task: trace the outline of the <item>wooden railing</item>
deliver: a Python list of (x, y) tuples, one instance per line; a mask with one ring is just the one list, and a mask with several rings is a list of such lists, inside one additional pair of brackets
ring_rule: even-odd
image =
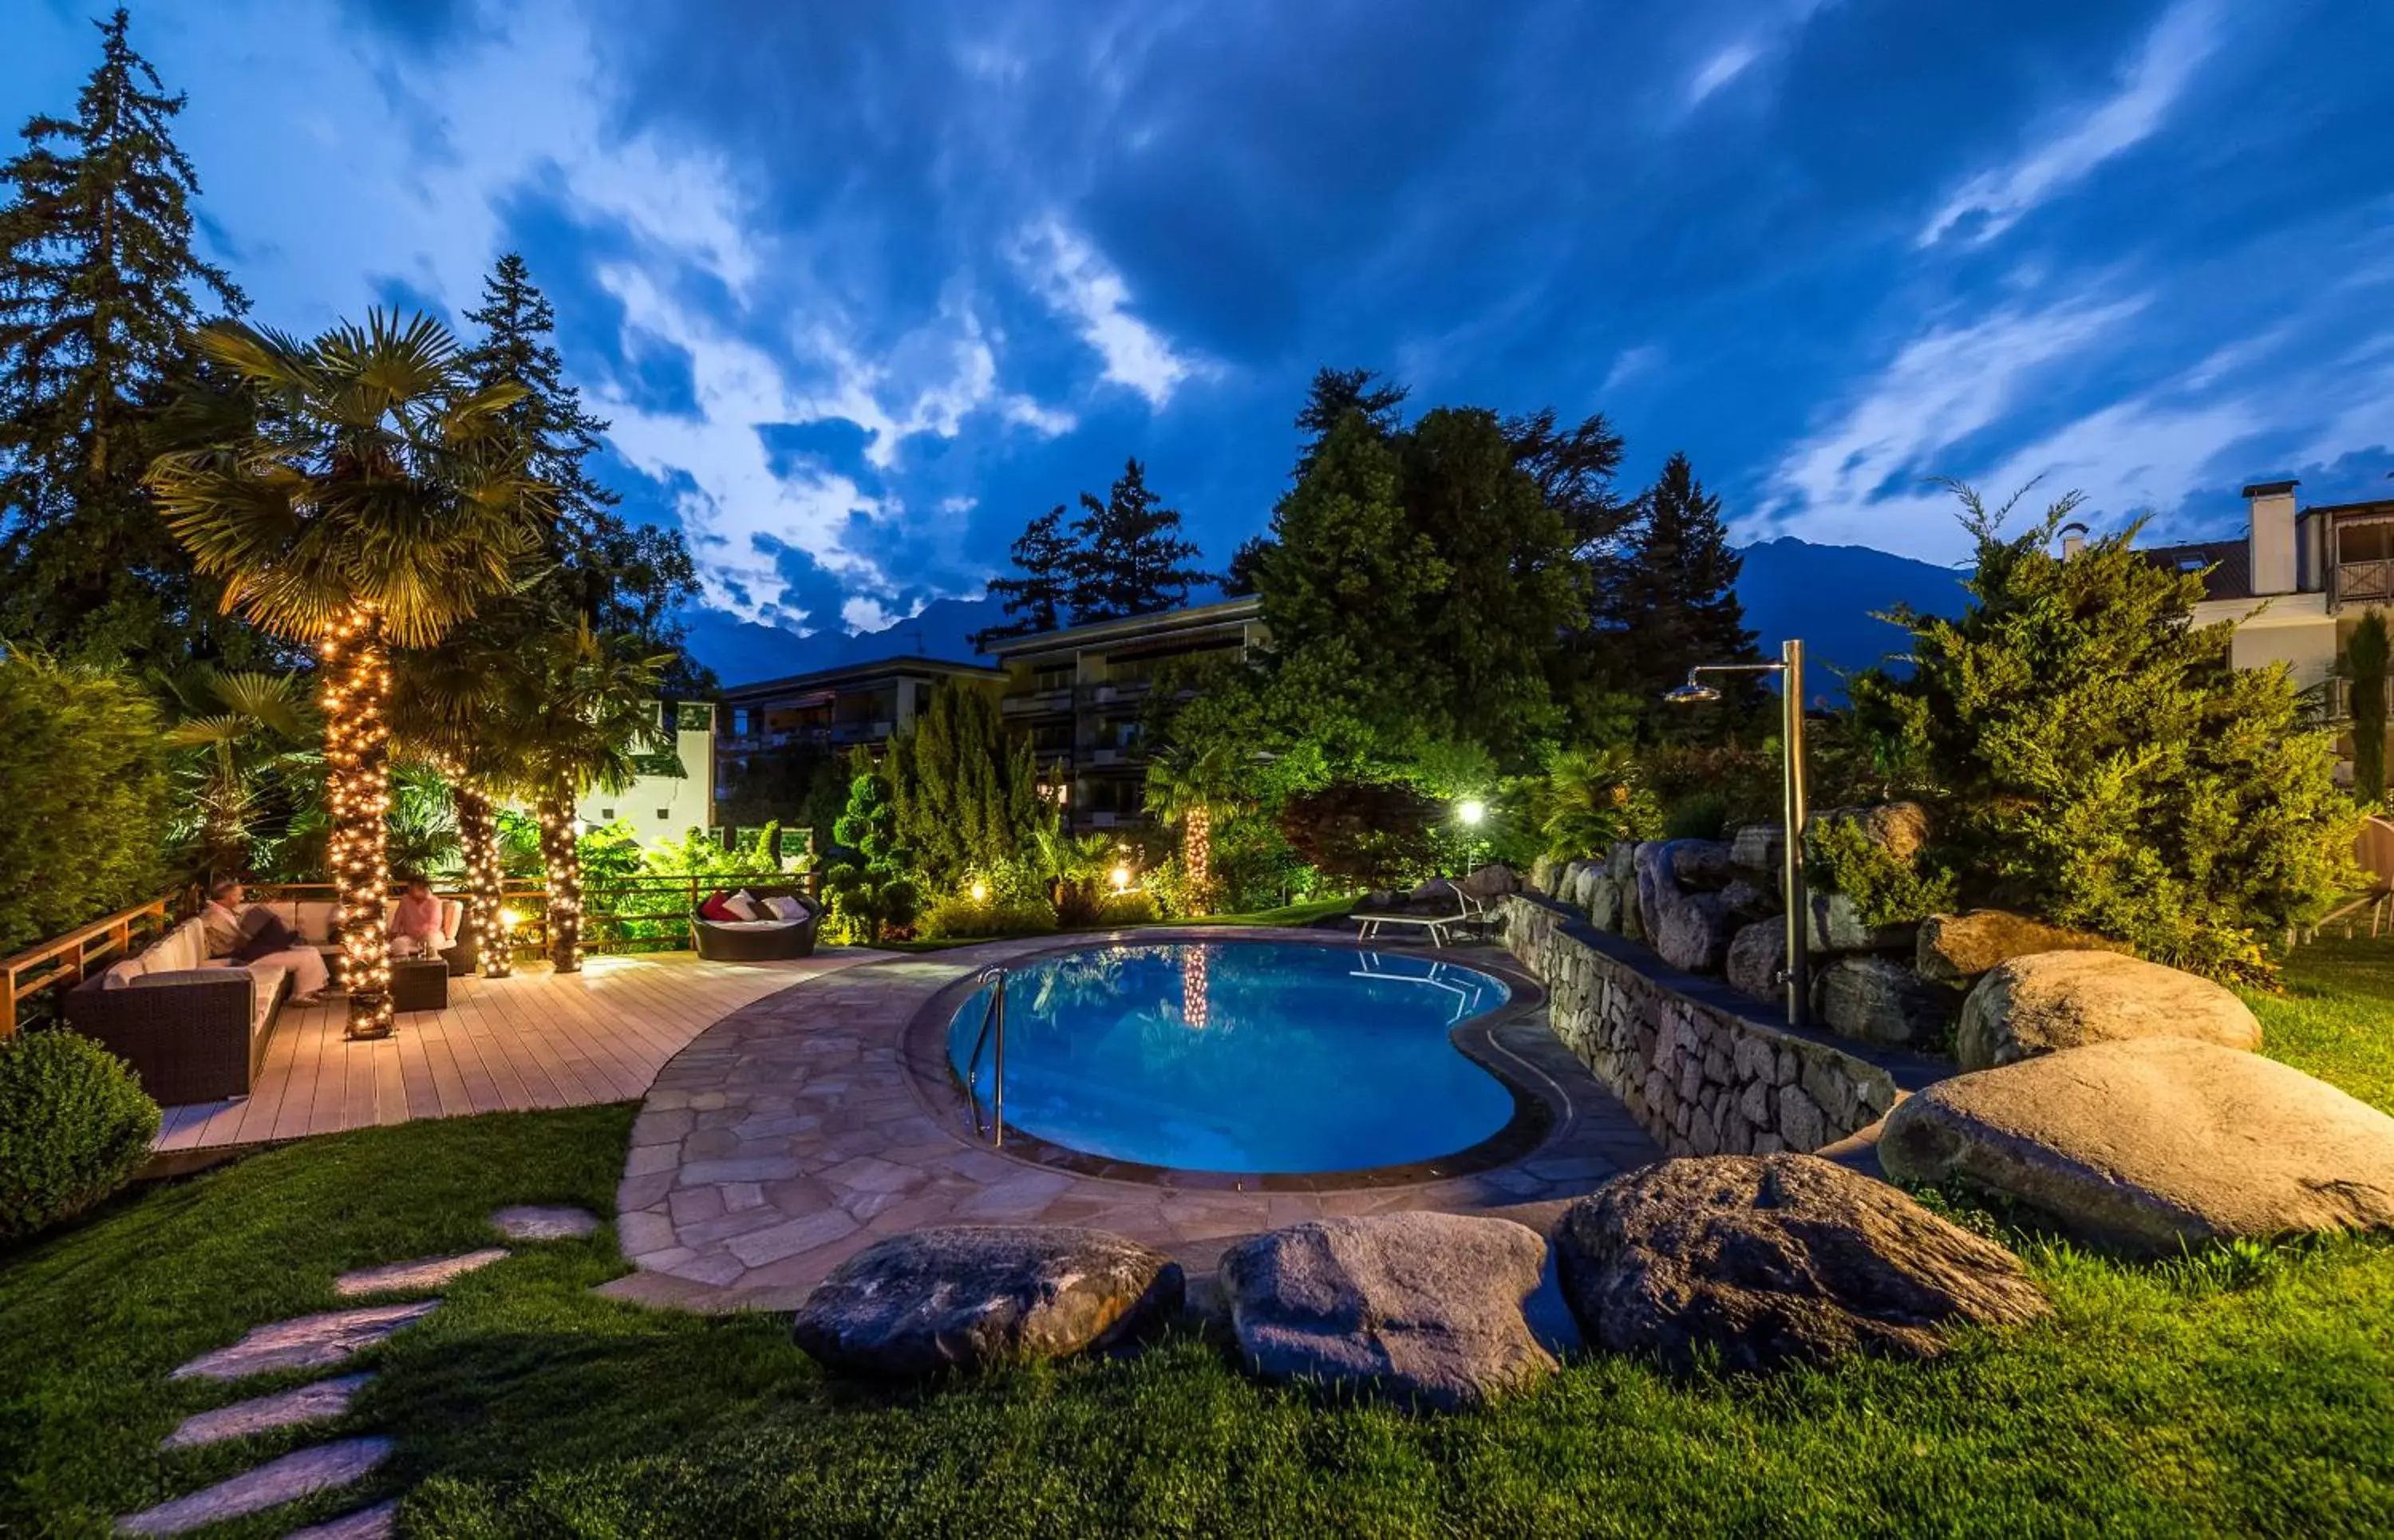
[(114, 914), (0, 961), (0, 1039), (16, 1033), (20, 1004), (48, 989), (73, 986), (88, 976), (94, 964), (119, 960), (132, 953), (136, 940), (152, 937), (166, 928), (174, 900), (164, 895)]

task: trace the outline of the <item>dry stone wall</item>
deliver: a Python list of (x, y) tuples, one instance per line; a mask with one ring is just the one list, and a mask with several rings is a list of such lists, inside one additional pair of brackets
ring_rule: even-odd
[(1515, 893), (1502, 902), (1504, 944), (1548, 991), (1551, 1030), (1630, 1110), (1670, 1155), (1815, 1151), (1866, 1127), (1887, 1113), (1905, 1090), (1934, 1077), (1935, 1069), (1861, 1051), (1769, 1020), (1761, 1007), (1715, 981), (1678, 972), (1536, 896)]

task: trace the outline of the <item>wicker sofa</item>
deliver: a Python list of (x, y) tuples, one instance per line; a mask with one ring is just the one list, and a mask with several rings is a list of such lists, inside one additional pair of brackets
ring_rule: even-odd
[(804, 910), (803, 917), (796, 920), (716, 921), (705, 918), (694, 907), (690, 915), (695, 950), (702, 958), (710, 961), (752, 962), (781, 960), (812, 955), (822, 911), (802, 887), (753, 886), (740, 889), (757, 901), (777, 897), (794, 899)]
[(248, 1095), (293, 981), (285, 968), (267, 963), (243, 965), (207, 956), (204, 928), (197, 919), (183, 921), (138, 954), (83, 981), (65, 995), (67, 1024), (130, 1061), (151, 1098), (167, 1106)]

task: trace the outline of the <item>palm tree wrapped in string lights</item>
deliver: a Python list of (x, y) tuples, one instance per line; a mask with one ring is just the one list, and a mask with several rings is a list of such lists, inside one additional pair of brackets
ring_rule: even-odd
[(388, 888), (386, 814), (389, 806), (390, 650), (425, 648), (513, 585), (517, 565), (535, 551), (552, 507), (548, 489), (531, 473), (527, 450), (502, 415), (523, 392), (514, 384), (476, 388), (450, 333), (428, 317), (400, 318), (375, 310), (363, 327), (343, 323), (310, 342), (227, 321), (200, 329), (196, 345), (227, 387), (190, 396), (168, 418), (173, 449), (153, 462), (149, 480), (169, 524), (201, 573), (226, 583), (225, 604), (272, 634), (314, 644), (324, 725), (329, 864), (341, 916), (342, 969), (352, 1036), (382, 1036), (392, 1025), (388, 947), (382, 921)]

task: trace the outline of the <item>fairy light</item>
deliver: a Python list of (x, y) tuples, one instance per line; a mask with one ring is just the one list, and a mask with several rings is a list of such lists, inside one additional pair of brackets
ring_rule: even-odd
[(507, 978), (511, 972), (511, 941), (503, 908), (504, 876), (496, 823), (490, 798), (464, 779), (461, 771), (452, 767), (451, 773), (456, 783), (456, 799), (468, 891), (467, 927), (485, 978)]
[(1184, 832), (1184, 862), (1190, 893), (1201, 910), (1210, 908), (1210, 809), (1201, 802), (1190, 807), (1186, 815)]
[(325, 761), (327, 809), (331, 823), (326, 854), (335, 888), (342, 956), (342, 983), (348, 998), (347, 1035), (354, 1039), (388, 1036), (396, 1020), (389, 992), (391, 974), (384, 912), (388, 888), (388, 728), (385, 714), (392, 678), (381, 618), (371, 605), (358, 604), (336, 621), (319, 643), (322, 686), (319, 697), (326, 724)]
[(577, 972), (582, 963), (582, 911), (581, 875), (572, 800), (566, 798), (543, 798), (536, 807), (548, 891), (547, 903), (551, 952), (557, 972)]
[(1183, 1016), (1185, 1024), (1192, 1029), (1204, 1030), (1210, 1023), (1210, 1008), (1207, 947), (1191, 945), (1182, 949), (1180, 961), (1183, 987)]

